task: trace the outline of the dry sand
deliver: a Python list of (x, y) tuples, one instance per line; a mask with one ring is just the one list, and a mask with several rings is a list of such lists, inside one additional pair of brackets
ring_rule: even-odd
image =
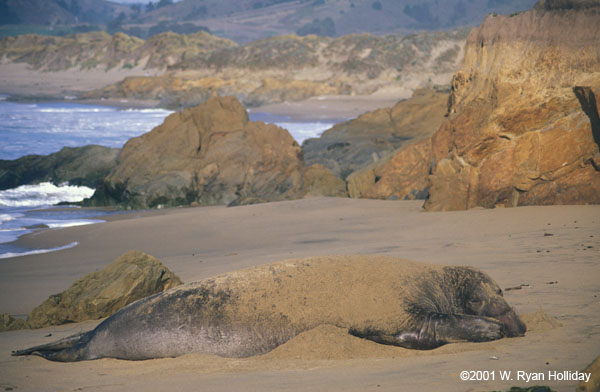
[[(85, 91), (101, 88), (107, 85), (118, 82), (128, 76), (143, 76), (147, 72), (139, 68), (131, 69), (114, 69), (106, 71), (101, 69), (82, 71), (74, 69), (56, 72), (38, 72), (25, 63), (5, 63), (0, 65), (0, 94), (13, 94), (29, 96), (44, 95), (59, 96), (72, 95)], [(157, 71), (149, 71), (153, 73)]]
[(394, 93), (366, 96), (343, 96), (339, 95), (314, 97), (302, 101), (294, 102), (286, 102), (266, 105), (250, 109), (252, 112), (263, 112), (288, 117), (293, 121), (329, 121), (338, 122), (357, 117), (364, 113), (378, 109), (391, 107), (401, 100), (412, 97), (412, 92), (404, 91), (395, 91)]
[[(422, 213), (419, 202), (317, 198), (231, 208), (219, 207), (186, 208), (127, 214), (110, 218), (108, 223), (39, 232), (21, 240), (35, 247), (51, 247), (79, 241), (75, 248), (53, 253), (0, 260), (0, 313), (25, 314), (51, 294), (65, 290), (77, 277), (101, 268), (129, 249), (138, 249), (156, 256), (187, 283), (229, 271), (290, 258), (331, 254), (379, 254), (441, 264), (472, 265), (487, 272), (504, 288), (528, 284), (519, 290), (506, 290), (505, 297), (523, 317), (529, 328), (525, 337), (482, 343), (451, 344), (432, 351), (416, 351), (381, 345), (350, 336), (342, 329), (326, 325), (304, 333), (266, 355), (247, 359), (229, 359), (193, 354), (178, 358), (133, 362), (110, 359), (72, 363), (53, 363), (37, 357), (10, 357), (11, 350), (51, 341), (95, 326), (97, 321), (43, 329), (0, 333), (0, 390), (31, 391), (37, 390), (144, 391), (182, 390), (229, 391), (363, 391), (367, 390), (388, 391), (474, 391), (507, 390), (512, 386), (550, 385), (557, 391), (573, 391), (577, 383), (573, 381), (526, 382), (517, 380), (516, 371), (538, 372), (583, 370), (600, 352), (600, 206), (552, 206), (437, 213)], [(462, 370), (494, 370), (496, 381), (460, 381)], [(513, 381), (500, 381), (500, 370), (512, 370)]]

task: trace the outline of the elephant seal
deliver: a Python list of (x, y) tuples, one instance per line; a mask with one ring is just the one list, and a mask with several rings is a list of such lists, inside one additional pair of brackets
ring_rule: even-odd
[(93, 330), (52, 343), (14, 352), (13, 355), (38, 355), (53, 361), (78, 361), (109, 357), (131, 360), (172, 357), (194, 352), (230, 357), (246, 357), (265, 353), (286, 342), (300, 333), (326, 323), (348, 329), (351, 334), (380, 343), (416, 349), (431, 349), (451, 342), (464, 341), (478, 342), (523, 335), (526, 327), (504, 299), (498, 285), (484, 273), (469, 267), (439, 266), (380, 256), (330, 256), (292, 260), (229, 273), (196, 283), (180, 286), (135, 302), (123, 308), (105, 320)]

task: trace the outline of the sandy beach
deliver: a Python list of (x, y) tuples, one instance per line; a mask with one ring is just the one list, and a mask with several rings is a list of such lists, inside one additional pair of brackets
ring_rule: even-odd
[[(517, 372), (580, 371), (600, 353), (600, 242), (600, 208), (596, 206), (556, 206), (427, 213), (421, 210), (422, 202), (314, 198), (240, 207), (202, 207), (127, 213), (109, 217), (106, 223), (80, 227), (41, 231), (20, 239), (21, 243), (36, 248), (54, 247), (77, 241), (80, 245), (64, 251), (2, 260), (0, 267), (0, 311), (23, 316), (49, 296), (68, 288), (75, 279), (103, 267), (127, 250), (138, 249), (156, 256), (187, 283), (230, 271), (285, 259), (334, 254), (378, 254), (440, 264), (471, 265), (489, 273), (505, 291), (505, 297), (529, 325), (526, 336), (487, 343), (450, 344), (427, 352), (384, 346), (348, 335), (346, 330), (325, 325), (300, 335), (266, 355), (244, 359), (230, 359), (194, 354), (176, 358), (134, 362), (110, 359), (59, 364), (36, 357), (10, 357), (11, 350), (47, 342), (95, 327), (97, 321), (33, 330), (0, 333), (0, 388), (22, 391), (107, 390), (151, 391), (171, 390), (250, 391), (334, 390), (367, 391), (429, 390), (468, 391), (508, 390), (512, 386), (550, 385), (555, 391), (573, 391), (577, 381), (526, 382), (517, 378)], [(461, 381), (460, 372), (464, 370), (493, 370), (495, 381)], [(502, 370), (512, 371), (512, 380), (499, 380)], [(521, 289), (505, 290), (523, 285)]]

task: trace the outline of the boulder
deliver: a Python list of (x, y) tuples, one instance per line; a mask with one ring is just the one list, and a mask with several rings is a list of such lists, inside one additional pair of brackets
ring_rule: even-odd
[(411, 144), (389, 155), (383, 159), (353, 173), (347, 179), (347, 186), (350, 197), (357, 198), (366, 198), (400, 200), (407, 200), (424, 199), (428, 196), (429, 181), (428, 177), (431, 165), (431, 139), (428, 138), (419, 142)]
[(2, 313), (4, 314), (0, 314), (0, 332), (16, 330), (24, 329), (28, 328), (28, 324), (27, 324), (26, 320), (15, 318), (10, 315), (6, 313)]
[(449, 118), (432, 138), (433, 165), (429, 198), (424, 206), (429, 211), (456, 210), (476, 207), (600, 203), (600, 120), (599, 116), (600, 72), (600, 27), (600, 4), (596, 1), (548, 1), (539, 2), (534, 10), (511, 16), (489, 15), (481, 26), (473, 30), (468, 38), (463, 66), (454, 76), (449, 101)]
[[(300, 147), (286, 130), (271, 124), (249, 121), (247, 112), (235, 97), (212, 97), (207, 102), (171, 115), (165, 119), (164, 123), (146, 134), (129, 140), (120, 153), (117, 165), (106, 178), (87, 205), (116, 205), (129, 208), (148, 208), (183, 205), (215, 205), (219, 204), (236, 205), (301, 198), (306, 194), (304, 187), (305, 169)], [(323, 170), (309, 172), (307, 180), (314, 182), (314, 174), (327, 175)]]
[(81, 147), (65, 147), (58, 152), (46, 156), (36, 155), (30, 155), (14, 160), (0, 160), (0, 190), (9, 189), (24, 185), (37, 184), (43, 182), (52, 182), (56, 184), (67, 182), (73, 185), (87, 186), (94, 188), (100, 180), (106, 176), (116, 164), (116, 159), (119, 149), (92, 145)]
[(27, 322), (30, 328), (39, 328), (47, 326), (107, 317), (126, 305), (137, 300), (182, 284), (181, 280), (158, 260), (147, 254), (137, 251), (129, 251), (121, 256), (102, 270), (89, 274), (75, 282), (71, 287), (62, 293), (50, 296), (46, 301), (31, 311)]
[(304, 159), (307, 164), (319, 163), (329, 169), (337, 176), (345, 180), (351, 173), (367, 166), (381, 165), (377, 162), (387, 155), (402, 147), (421, 140), (433, 134), (441, 124), (447, 111), (447, 92), (440, 92), (429, 89), (422, 89), (416, 91), (411, 98), (400, 102), (391, 108), (380, 109), (366, 113), (353, 120), (338, 124), (323, 133), (322, 137), (309, 139), (304, 142), (302, 148)]
[(600, 356), (599, 356), (583, 370), (583, 373), (591, 373), (590, 379), (586, 383), (585, 381), (581, 381), (576, 388), (576, 392), (596, 392), (600, 391)]
[(334, 197), (348, 197), (348, 193), (346, 187), (346, 183), (340, 179), (334, 176), (332, 172), (320, 164), (315, 164), (304, 170), (303, 178), (304, 192), (307, 197), (321, 196)]

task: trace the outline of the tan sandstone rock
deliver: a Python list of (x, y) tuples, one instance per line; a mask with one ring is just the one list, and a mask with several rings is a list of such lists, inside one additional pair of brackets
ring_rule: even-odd
[(600, 391), (600, 355), (582, 371), (585, 373), (592, 373), (588, 382), (581, 381), (576, 388), (576, 392), (596, 392)]
[(28, 328), (28, 324), (27, 324), (26, 320), (15, 318), (10, 315), (6, 313), (2, 313), (4, 314), (0, 314), (0, 332), (16, 330), (24, 329)]
[(454, 76), (449, 103), (449, 119), (432, 138), (434, 167), (431, 178), (430, 196), (424, 207), (431, 211), (464, 209), (479, 206), (483, 207), (556, 204), (577, 204), (600, 203), (600, 175), (598, 163), (600, 136), (599, 104), (600, 84), (600, 2), (573, 1), (566, 6), (563, 2), (542, 1), (534, 10), (511, 16), (491, 15), (469, 35), (463, 66)]
[(28, 318), (28, 325), (32, 328), (39, 328), (50, 325), (58, 325), (67, 323), (107, 317), (126, 305), (137, 300), (182, 284), (181, 280), (154, 257), (138, 251), (129, 251), (102, 270), (89, 274), (77, 281), (68, 289), (62, 293), (51, 296), (39, 306), (32, 310)]
[[(365, 179), (364, 175), (357, 173), (350, 180), (349, 175), (362, 169), (369, 171), (378, 166), (378, 172), (387, 171), (381, 167), (389, 163), (388, 154), (394, 154), (398, 149), (422, 140), (433, 134), (442, 124), (447, 108), (447, 93), (428, 89), (420, 89), (415, 92), (411, 98), (399, 102), (391, 108), (380, 109), (363, 114), (356, 119), (341, 123), (324, 132), (320, 138), (309, 139), (304, 142), (302, 148), (305, 161), (309, 164), (318, 163), (328, 168), (339, 177), (348, 180), (349, 186), (355, 189), (351, 191), (352, 197), (367, 197), (367, 188), (375, 185), (374, 176), (382, 177), (382, 174), (368, 174), (373, 180), (359, 181), (358, 177)], [(386, 195), (380, 184), (380, 189), (371, 193), (378, 198), (386, 198), (402, 191), (391, 191)], [(361, 190), (356, 189), (360, 181), (362, 185)], [(397, 164), (402, 158), (392, 160)], [(418, 184), (417, 188), (427, 188)], [(427, 168), (425, 175), (429, 174)]]
[(366, 167), (350, 175), (347, 180), (350, 197), (360, 198), (393, 199), (407, 200), (422, 199), (426, 197), (429, 185), (428, 176), (430, 170), (431, 152), (431, 139), (429, 138), (400, 149), (396, 153), (390, 154), (387, 158)]
[[(120, 153), (117, 166), (106, 178), (91, 200), (92, 205), (118, 204), (122, 207), (141, 208), (184, 205), (249, 204), (261, 202), (302, 198), (306, 192), (304, 188), (305, 170), (300, 147), (286, 129), (260, 122), (250, 122), (246, 110), (235, 97), (213, 97), (203, 104), (173, 114), (166, 118), (163, 124), (143, 135), (129, 140)], [(307, 181), (314, 183), (316, 174), (327, 176), (323, 169), (308, 173)], [(327, 195), (337, 192), (320, 190)]]

